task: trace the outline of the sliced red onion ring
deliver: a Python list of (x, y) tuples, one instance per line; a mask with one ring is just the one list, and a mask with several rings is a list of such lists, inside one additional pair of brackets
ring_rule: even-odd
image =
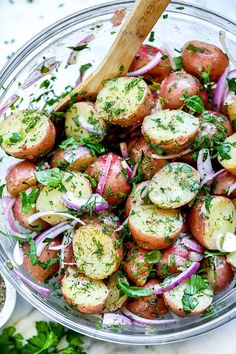
[(84, 129), (88, 132), (92, 134), (97, 136), (101, 136), (103, 135), (103, 131), (100, 125), (101, 124), (92, 124), (88, 122), (86, 118), (80, 115), (76, 119), (80, 127)]
[(132, 169), (124, 159), (122, 162), (122, 164), (123, 168), (127, 170), (128, 178), (131, 179), (132, 177), (133, 171)]
[(231, 53), (226, 43), (226, 32), (224, 31), (219, 31), (219, 39), (225, 52), (228, 56), (229, 57), (231, 62), (235, 65), (236, 65), (236, 61), (234, 57)]
[[(214, 172), (211, 161), (210, 153), (208, 149), (201, 149), (199, 152), (197, 160), (197, 168), (200, 175), (201, 180), (204, 180), (207, 176), (215, 174), (214, 173)], [(207, 155), (207, 156), (204, 160), (205, 155)]]
[[(76, 64), (76, 60), (79, 52), (74, 50), (72, 50), (69, 56), (67, 61), (67, 65), (71, 65)], [(77, 43), (75, 47), (78, 47), (88, 43), (92, 41), (95, 37), (93, 34), (90, 34), (88, 35), (80, 41)]]
[(147, 72), (151, 70), (160, 63), (161, 59), (163, 55), (161, 52), (158, 52), (154, 58), (146, 65), (139, 69), (132, 72), (127, 73), (127, 76), (130, 77), (136, 76), (140, 76), (147, 73)]
[(71, 225), (65, 222), (63, 222), (54, 226), (40, 234), (35, 241), (36, 246), (36, 250), (37, 256), (40, 256), (43, 250), (46, 246), (48, 243), (49, 242), (45, 243), (44, 240), (47, 238), (53, 239), (62, 233), (70, 229), (71, 229)]
[(109, 206), (109, 205), (106, 201), (100, 194), (94, 194), (90, 195), (87, 199), (83, 198), (76, 198), (72, 192), (67, 192), (66, 194), (61, 197), (61, 199), (62, 203), (68, 207), (68, 208), (80, 211), (84, 206), (85, 210), (84, 211), (88, 210), (92, 208), (95, 212), (100, 212), (105, 210), (110, 207)]
[(227, 194), (228, 196), (233, 193), (236, 189), (236, 183), (233, 183), (230, 187)]
[(173, 324), (177, 322), (175, 319), (168, 319), (158, 320), (146, 319), (136, 315), (131, 312), (125, 307), (124, 306), (121, 310), (122, 313), (129, 318), (135, 322), (142, 325), (153, 326), (165, 325), (169, 324)]
[(128, 318), (125, 316), (119, 314), (113, 313), (105, 313), (103, 316), (103, 327), (120, 326), (130, 326), (132, 323), (132, 321)]
[(86, 155), (90, 154), (90, 150), (87, 147), (83, 146), (79, 146), (77, 147), (72, 147), (66, 150), (65, 154), (64, 155), (64, 159), (71, 164), (73, 163), (80, 158), (85, 155)]
[(225, 172), (225, 169), (221, 169), (221, 170), (215, 173), (211, 174), (207, 176), (201, 181), (200, 186), (201, 187), (206, 184), (208, 183), (209, 184), (218, 176), (224, 172)]
[(188, 268), (177, 276), (169, 279), (166, 279), (162, 284), (154, 286), (154, 291), (156, 295), (161, 294), (164, 292), (169, 291), (173, 289), (179, 285), (181, 283), (186, 280), (190, 277), (195, 273), (196, 273), (200, 266), (200, 263), (198, 262), (193, 262)]
[(138, 164), (137, 162), (134, 166), (131, 177), (131, 179), (135, 177), (137, 173), (138, 165)]
[(11, 270), (14, 275), (24, 283), (29, 286), (34, 290), (41, 294), (41, 295), (46, 296), (50, 296), (50, 290), (35, 283), (29, 279), (17, 270), (17, 269), (14, 268)]
[(129, 156), (128, 150), (126, 142), (121, 142), (120, 145), (121, 154), (124, 159), (128, 158)]
[(16, 264), (18, 265), (22, 265), (23, 263), (23, 257), (24, 255), (21, 247), (20, 246), (19, 241), (17, 241), (15, 246), (14, 249), (13, 254), (13, 258)]
[(21, 87), (23, 90), (27, 88), (35, 83), (43, 77), (47, 75), (57, 68), (60, 63), (60, 61), (58, 61), (57, 62), (56, 57), (51, 57), (46, 59), (41, 63), (30, 73), (28, 77), (25, 81)]
[(68, 213), (66, 213), (58, 211), (44, 211), (42, 212), (38, 212), (28, 217), (28, 221), (30, 224), (42, 217), (50, 215), (56, 215), (64, 217), (68, 219), (72, 219), (83, 225), (85, 225), (85, 223), (80, 219)]
[(111, 153), (107, 155), (106, 163), (103, 171), (98, 183), (96, 191), (98, 194), (102, 195), (107, 179), (108, 175), (112, 160), (112, 155)]
[(3, 105), (0, 109), (0, 115), (1, 115), (13, 104), (19, 99), (19, 96), (17, 94), (13, 94)]
[(151, 157), (155, 159), (169, 159), (178, 158), (187, 154), (191, 152), (193, 152), (193, 150), (189, 149), (186, 150), (177, 154), (164, 155), (152, 154)]
[(199, 244), (199, 243), (194, 240), (190, 239), (187, 235), (182, 238), (180, 243), (185, 245), (188, 248), (194, 251), (199, 252), (201, 253), (205, 251), (205, 248)]
[(219, 79), (216, 86), (214, 93), (212, 105), (212, 110), (217, 112), (221, 110), (225, 99), (227, 95), (229, 90), (228, 87), (227, 79), (229, 72), (229, 67), (226, 68), (226, 69)]

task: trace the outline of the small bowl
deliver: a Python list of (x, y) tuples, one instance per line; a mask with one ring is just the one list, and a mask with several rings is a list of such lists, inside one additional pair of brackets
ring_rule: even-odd
[(0, 312), (0, 329), (5, 325), (10, 318), (14, 310), (16, 303), (17, 292), (16, 291), (9, 281), (3, 276), (2, 272), (0, 272), (0, 274), (2, 277), (5, 283), (6, 291), (6, 297), (4, 305), (1, 311)]

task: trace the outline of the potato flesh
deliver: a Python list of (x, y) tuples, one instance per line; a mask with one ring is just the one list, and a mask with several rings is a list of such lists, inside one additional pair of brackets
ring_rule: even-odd
[(177, 231), (181, 229), (183, 223), (181, 214), (176, 210), (160, 209), (153, 205), (143, 205), (134, 208), (131, 212), (129, 218), (129, 222), (135, 225), (136, 229), (140, 229), (140, 233), (145, 233), (154, 236), (159, 235), (168, 239), (171, 235), (176, 233)]
[[(43, 113), (35, 111), (36, 112), (26, 113), (21, 111), (15, 113), (10, 116), (5, 118), (0, 124), (0, 134), (3, 138), (2, 148), (10, 153), (13, 151), (22, 149), (23, 144), (27, 149), (33, 145), (37, 145), (41, 141), (45, 134), (49, 126), (48, 117)], [(10, 143), (9, 140), (12, 137), (13, 133), (17, 133), (22, 139), (19, 141), (14, 143)], [(31, 125), (32, 121), (35, 123)]]
[[(61, 198), (66, 192), (72, 192), (76, 197), (81, 198), (88, 198), (92, 194), (92, 190), (90, 184), (86, 178), (82, 174), (78, 172), (64, 172), (64, 176), (62, 180), (62, 184), (66, 189), (66, 191), (62, 191), (57, 188), (50, 187), (45, 185), (40, 192), (36, 204), (36, 209), (39, 211), (53, 211), (68, 212), (68, 208), (61, 202)], [(65, 220), (65, 217), (54, 215), (49, 215), (47, 216), (43, 216), (42, 219), (53, 225)]]
[(198, 191), (199, 187), (200, 177), (197, 171), (187, 164), (178, 162), (179, 163), (170, 163), (155, 174), (151, 181), (149, 189), (149, 197), (154, 204), (161, 208), (177, 208), (187, 204), (195, 197)]
[(223, 144), (223, 146), (225, 146), (229, 148), (229, 150), (227, 153), (230, 157), (230, 159), (222, 159), (219, 155), (218, 159), (221, 165), (227, 170), (235, 175), (236, 175), (236, 133), (234, 133), (234, 134), (226, 138)]
[(233, 253), (230, 253), (226, 256), (227, 262), (235, 268), (236, 268), (236, 252), (231, 252)]
[[(81, 138), (88, 138), (94, 135), (97, 141), (101, 141), (105, 137), (106, 133), (105, 125), (103, 121), (99, 117), (97, 112), (91, 103), (87, 102), (78, 102), (73, 105), (65, 114), (65, 131), (67, 137), (72, 137), (79, 142)], [(94, 133), (91, 133), (81, 126), (80, 121), (85, 124), (91, 126), (91, 129), (94, 129)]]
[(139, 78), (132, 78), (122, 77), (107, 81), (105, 85), (102, 90), (98, 93), (96, 104), (96, 108), (103, 119), (104, 119), (110, 122), (114, 120), (126, 120), (128, 121), (130, 117), (138, 111), (139, 107), (145, 104), (145, 99), (147, 94), (149, 94), (149, 89), (145, 81)]
[(75, 260), (80, 272), (94, 279), (105, 279), (115, 271), (117, 267), (116, 251), (113, 239), (108, 227), (104, 226), (104, 230), (88, 225), (86, 226), (82, 226), (77, 230), (75, 235), (73, 239), (73, 252)]
[(235, 233), (236, 223), (236, 214), (234, 205), (230, 199), (222, 197), (216, 197), (212, 199), (209, 209), (210, 211), (209, 213), (207, 210), (204, 202), (201, 212), (201, 217), (205, 223), (205, 230), (204, 239), (205, 239), (209, 249), (213, 250), (217, 250), (216, 241), (219, 234), (223, 234), (224, 235), (228, 232)]
[[(184, 314), (182, 299), (184, 295), (184, 291), (186, 288), (188, 284), (188, 280), (186, 280), (172, 290), (168, 292), (166, 292), (164, 296), (165, 302), (170, 308), (173, 312), (179, 315), (180, 315), (180, 311), (182, 316), (186, 316), (188, 314)], [(205, 311), (211, 304), (213, 300), (213, 294), (210, 296), (204, 293), (204, 290), (195, 295), (191, 296), (199, 302), (189, 315), (193, 315), (196, 314), (196, 315)]]
[(67, 272), (62, 281), (62, 289), (64, 296), (70, 299), (73, 305), (90, 306), (90, 305), (94, 306), (103, 302), (107, 298), (109, 291), (105, 284), (101, 281), (94, 280), (86, 276), (80, 274), (74, 269), (70, 268)]
[(165, 145), (167, 146), (173, 144), (173, 149), (185, 144), (189, 141), (189, 146), (193, 138), (197, 133), (199, 128), (199, 119), (187, 113), (180, 110), (163, 110), (152, 115), (146, 116), (143, 121), (142, 130), (146, 140), (152, 143), (159, 144), (162, 149), (165, 149)]

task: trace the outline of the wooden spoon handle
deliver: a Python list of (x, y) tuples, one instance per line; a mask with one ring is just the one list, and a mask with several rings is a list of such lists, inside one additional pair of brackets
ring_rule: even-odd
[(110, 50), (95, 72), (90, 75), (85, 81), (73, 90), (71, 94), (65, 97), (56, 107), (55, 111), (60, 111), (65, 109), (68, 105), (71, 99), (71, 95), (74, 95), (75, 101), (79, 101), (83, 99), (94, 100), (94, 99), (101, 88), (104, 80), (126, 75), (131, 64), (135, 54), (147, 36), (170, 2), (172, 0), (136, 0), (135, 4), (123, 26)]

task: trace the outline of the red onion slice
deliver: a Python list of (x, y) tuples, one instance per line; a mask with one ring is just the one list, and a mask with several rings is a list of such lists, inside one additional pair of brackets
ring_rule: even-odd
[[(76, 64), (77, 57), (79, 52), (74, 50), (72, 50), (68, 58), (67, 62), (67, 66), (70, 65)], [(93, 34), (91, 34), (87, 35), (87, 36), (77, 43), (75, 47), (78, 47), (88, 43), (92, 41), (95, 37)]]
[(103, 316), (103, 327), (121, 326), (129, 326), (133, 323), (132, 322), (128, 317), (118, 314), (114, 313), (105, 313)]
[(80, 146), (76, 147), (72, 147), (66, 150), (65, 155), (64, 153), (64, 158), (67, 162), (71, 164), (73, 163), (80, 158), (85, 155), (86, 155), (90, 154), (90, 150), (87, 147), (83, 146)]
[(49, 242), (45, 243), (44, 241), (46, 238), (50, 238), (52, 240), (59, 235), (64, 232), (72, 228), (71, 225), (65, 222), (63, 222), (56, 225), (45, 231), (40, 235), (39, 235), (35, 241), (36, 246), (36, 250), (37, 256), (40, 256), (43, 250), (46, 246), (48, 243)]
[(221, 110), (225, 99), (227, 95), (229, 90), (228, 87), (227, 79), (229, 72), (229, 67), (226, 68), (226, 69), (219, 79), (216, 86), (214, 93), (212, 105), (212, 110), (217, 112)]
[(72, 192), (69, 192), (64, 195), (61, 198), (62, 203), (70, 209), (81, 211), (84, 206), (84, 211), (94, 210), (96, 212), (100, 212), (105, 210), (110, 207), (109, 206), (109, 205), (103, 197), (99, 194), (94, 194), (90, 195), (87, 199), (83, 198), (76, 198)]
[(186, 150), (177, 154), (164, 155), (152, 154), (151, 157), (155, 159), (167, 159), (165, 160), (169, 159), (178, 158), (187, 154), (191, 152), (193, 152), (193, 150), (189, 149)]
[(30, 73), (28, 77), (25, 81), (21, 87), (23, 90), (27, 88), (35, 83), (43, 77), (49, 74), (50, 73), (59, 66), (60, 63), (61, 62), (56, 60), (56, 57), (51, 57), (46, 59), (41, 63)]
[(211, 174), (207, 176), (201, 181), (200, 186), (201, 187), (206, 184), (208, 183), (208, 185), (211, 184), (207, 182), (212, 182), (215, 178), (224, 172), (225, 172), (225, 169), (221, 169), (221, 170), (215, 173)]
[(127, 174), (129, 179), (133, 178), (132, 177), (133, 171), (132, 169), (124, 159), (122, 162), (123, 169), (124, 168), (126, 171), (127, 169)]
[(141, 68), (132, 72), (128, 72), (127, 75), (129, 77), (140, 76), (145, 74), (149, 71), (151, 70), (161, 62), (161, 59), (163, 55), (161, 52), (158, 52), (154, 58), (147, 64)]
[(107, 155), (106, 163), (103, 171), (98, 183), (96, 191), (98, 194), (102, 195), (107, 179), (110, 167), (111, 167), (112, 158), (112, 154), (111, 153)]
[(153, 326), (165, 325), (169, 324), (173, 324), (177, 322), (175, 319), (168, 319), (158, 320), (146, 319), (134, 314), (131, 312), (125, 307), (124, 306), (121, 310), (122, 313), (129, 318), (135, 322), (142, 325)]
[(42, 212), (38, 212), (28, 217), (28, 221), (30, 224), (42, 217), (50, 215), (56, 215), (64, 217), (68, 219), (70, 219), (74, 220), (83, 225), (85, 225), (85, 223), (80, 219), (79, 218), (72, 215), (71, 214), (58, 211), (44, 211)]
[[(201, 180), (204, 180), (207, 176), (215, 174), (214, 173), (214, 172), (211, 161), (210, 153), (208, 149), (201, 149), (199, 152), (197, 160), (197, 168), (200, 175)], [(204, 160), (204, 156), (207, 155), (207, 156)]]
[(188, 248), (194, 251), (199, 252), (201, 253), (205, 251), (205, 248), (199, 244), (199, 243), (194, 240), (190, 239), (190, 237), (188, 237), (187, 235), (185, 236), (181, 239), (180, 243), (185, 245)]
[(126, 142), (121, 142), (120, 145), (121, 154), (124, 159), (128, 158), (129, 156), (128, 150)]
[(16, 264), (18, 265), (22, 265), (23, 263), (23, 256), (24, 256), (22, 248), (20, 246), (19, 241), (17, 241), (15, 246), (14, 249), (13, 254), (13, 258)]
[(4, 113), (5, 113), (6, 110), (19, 99), (19, 96), (17, 94), (13, 94), (3, 105), (0, 109), (0, 116)]
[(134, 166), (131, 177), (131, 179), (135, 177), (137, 173), (138, 168), (138, 164), (137, 162)]
[(193, 262), (188, 268), (177, 276), (169, 279), (166, 279), (162, 284), (154, 286), (154, 293), (158, 295), (158, 294), (162, 294), (164, 292), (169, 291), (173, 289), (179, 285), (181, 283), (186, 280), (190, 277), (195, 273), (196, 273), (200, 266), (200, 263), (198, 262)]
[(17, 269), (14, 268), (11, 270), (14, 275), (24, 283), (29, 286), (34, 290), (41, 294), (41, 295), (46, 296), (50, 296), (50, 290), (35, 283), (29, 279), (17, 270)]

